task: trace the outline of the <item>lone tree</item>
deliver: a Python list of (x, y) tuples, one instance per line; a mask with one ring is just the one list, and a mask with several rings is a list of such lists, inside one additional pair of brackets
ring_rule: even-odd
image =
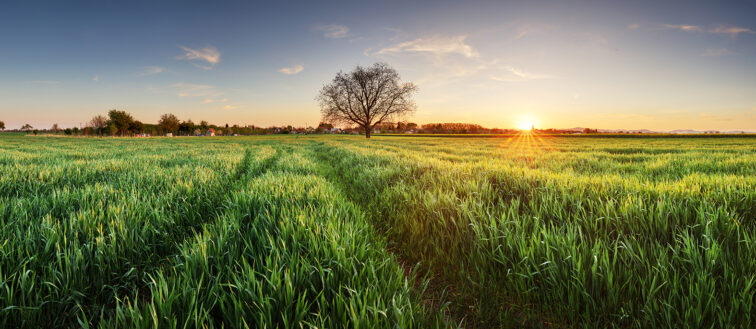
[(0, 121), (0, 131), (3, 130), (5, 130), (5, 123), (2, 121)]
[(347, 73), (339, 72), (330, 84), (325, 85), (317, 98), (320, 104), (323, 121), (328, 122), (350, 124), (357, 124), (365, 131), (365, 135), (368, 139), (374, 127), (380, 123), (400, 118), (413, 112), (416, 106), (411, 97), (417, 90), (417, 86), (412, 83), (401, 83), (399, 74), (386, 63), (377, 63), (367, 68), (358, 66), (351, 72)]

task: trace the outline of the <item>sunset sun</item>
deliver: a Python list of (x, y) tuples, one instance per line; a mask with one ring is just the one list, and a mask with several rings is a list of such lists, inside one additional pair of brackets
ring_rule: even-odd
[(516, 128), (520, 130), (529, 130), (534, 127), (536, 123), (534, 119), (531, 117), (521, 117), (516, 123)]

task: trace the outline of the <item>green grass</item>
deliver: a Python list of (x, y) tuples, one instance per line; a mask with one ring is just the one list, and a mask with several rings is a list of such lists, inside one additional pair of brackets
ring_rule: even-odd
[(756, 138), (579, 138), (508, 136), (501, 138), (456, 138), (410, 137), (284, 136), (215, 138), (93, 139), (0, 135), (0, 327), (194, 328), (199, 327), (281, 328), (308, 327), (483, 327), (751, 328), (756, 317)]

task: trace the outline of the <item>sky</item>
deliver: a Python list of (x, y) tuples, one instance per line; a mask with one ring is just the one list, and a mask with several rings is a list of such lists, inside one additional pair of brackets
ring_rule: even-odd
[(752, 1), (348, 1), (268, 1), (60, 1), (12, 0), (0, 2), (0, 118), (10, 130), (29, 123), (38, 128), (79, 126), (110, 109), (124, 109), (143, 122), (156, 123), (162, 113), (173, 113), (181, 119), (206, 120), (215, 124), (316, 126), (321, 119), (316, 95), (338, 72), (383, 61), (394, 67), (405, 81), (417, 83), (417, 111), (408, 120), (416, 123), (465, 122), (506, 129), (531, 120), (537, 128), (672, 129), (756, 130), (756, 2)]

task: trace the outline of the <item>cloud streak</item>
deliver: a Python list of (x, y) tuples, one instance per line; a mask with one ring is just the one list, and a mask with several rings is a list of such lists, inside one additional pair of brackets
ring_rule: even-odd
[(739, 34), (743, 33), (752, 34), (756, 33), (753, 30), (746, 28), (730, 26), (719, 26), (710, 30), (709, 31), (709, 32), (717, 34), (726, 34), (732, 36), (730, 37), (735, 37)]
[(178, 97), (217, 97), (220, 93), (216, 90), (214, 86), (179, 82), (170, 86), (175, 89)]
[(347, 26), (341, 25), (332, 24), (330, 25), (323, 25), (315, 27), (316, 30), (323, 32), (323, 37), (327, 38), (336, 39), (344, 38), (350, 36), (350, 30)]
[(364, 53), (369, 56), (395, 56), (400, 60), (402, 55), (407, 56), (419, 55), (425, 57), (423, 61), (431, 63), (434, 67), (430, 74), (420, 78), (420, 82), (436, 86), (443, 85), (466, 78), (477, 76), (482, 79), (491, 79), (496, 81), (515, 82), (532, 80), (555, 79), (554, 75), (530, 72), (507, 64), (498, 59), (491, 59), (481, 55), (474, 47), (467, 43), (467, 35), (446, 37), (422, 37), (394, 44), (372, 53), (368, 50)]
[(692, 25), (680, 25), (666, 24), (662, 26), (666, 29), (671, 29), (683, 31), (688, 32), (702, 32), (703, 30), (700, 26)]
[(472, 47), (465, 43), (466, 35), (451, 37), (442, 37), (420, 38), (413, 40), (399, 43), (382, 49), (375, 53), (381, 55), (404, 53), (422, 53), (440, 55), (444, 55), (455, 54), (460, 55), (466, 58), (475, 58), (479, 57), (479, 53)]
[(138, 75), (143, 76), (148, 76), (158, 74), (164, 72), (166, 69), (162, 67), (156, 66), (148, 66), (143, 68), (143, 71)]
[[(200, 49), (194, 49), (183, 46), (180, 46), (181, 49), (185, 51), (185, 54), (177, 56), (176, 59), (193, 61), (193, 65), (206, 70), (210, 70), (214, 66), (220, 62), (221, 55), (219, 51), (214, 47), (210, 46)], [(206, 63), (208, 64), (198, 64), (197, 61)]]
[(217, 99), (207, 98), (200, 102), (201, 104), (220, 103), (224, 103), (228, 101), (229, 100), (225, 98), (221, 99)]
[(304, 70), (304, 66), (302, 65), (295, 65), (291, 67), (285, 67), (278, 70), (278, 72), (288, 75), (294, 75), (299, 73)]
[(492, 80), (504, 82), (513, 82), (529, 80), (555, 79), (557, 77), (549, 74), (543, 74), (537, 73), (527, 72), (521, 69), (510, 66), (501, 66), (500, 68), (507, 75), (497, 75), (491, 76)]
[(714, 34), (728, 35), (733, 38), (737, 37), (740, 34), (746, 33), (747, 34), (752, 34), (756, 33), (756, 32), (748, 28), (732, 26), (720, 25), (716, 27), (712, 28), (705, 28), (701, 26), (695, 25), (679, 25), (666, 24), (662, 27), (668, 29), (678, 30), (688, 32), (702, 32)]

